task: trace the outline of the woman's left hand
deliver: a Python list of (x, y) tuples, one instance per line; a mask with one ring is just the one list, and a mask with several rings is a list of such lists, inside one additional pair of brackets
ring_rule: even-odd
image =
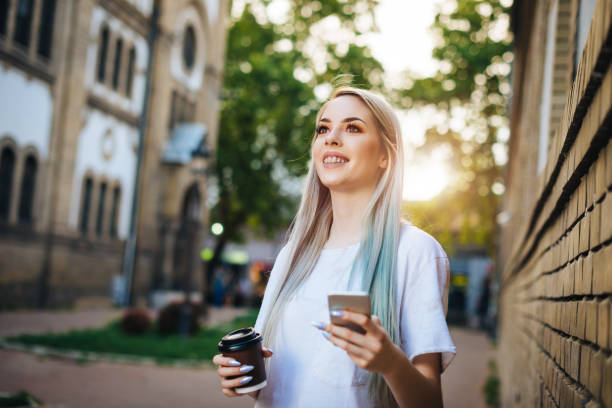
[(401, 351), (391, 340), (378, 317), (376, 316), (369, 317), (364, 314), (344, 310), (340, 311), (334, 311), (335, 316), (347, 322), (351, 322), (360, 326), (366, 331), (363, 335), (351, 329), (334, 324), (315, 323), (314, 325), (322, 331), (324, 336), (331, 342), (338, 347), (346, 351), (350, 358), (354, 361), (357, 366), (367, 370), (384, 374), (392, 369), (394, 361), (397, 361), (397, 353)]

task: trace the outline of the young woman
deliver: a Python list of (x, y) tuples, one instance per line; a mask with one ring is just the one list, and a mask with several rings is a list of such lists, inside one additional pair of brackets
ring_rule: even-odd
[[(456, 353), (445, 321), (449, 279), (449, 264), (446, 254), (434, 238), (400, 219), (403, 176), (403, 154), (401, 133), (397, 118), (389, 104), (375, 93), (350, 87), (336, 89), (318, 113), (316, 133), (311, 146), (312, 159), (301, 204), (286, 245), (279, 254), (271, 274), (255, 329), (263, 334), (264, 343), (275, 350), (265, 349), (268, 386), (251, 395), (259, 407), (442, 407), (440, 376)], [(370, 293), (372, 317), (344, 310), (340, 317), (365, 329), (365, 335), (329, 322), (327, 293), (341, 290), (363, 290)], [(217, 354), (212, 361), (217, 365), (223, 392), (228, 396), (239, 396), (231, 388), (248, 384), (250, 367)], [(241, 375), (231, 380), (226, 377)]]

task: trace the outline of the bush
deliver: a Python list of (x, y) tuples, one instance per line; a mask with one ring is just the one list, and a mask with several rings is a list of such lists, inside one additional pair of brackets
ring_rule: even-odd
[(489, 360), (489, 375), (486, 380), (483, 389), (485, 396), (487, 408), (496, 408), (500, 407), (500, 381), (497, 375), (497, 370), (495, 360)]
[(150, 315), (146, 309), (138, 308), (134, 308), (132, 309), (128, 309), (123, 315), (120, 321), (120, 327), (123, 332), (129, 335), (142, 335), (148, 332), (151, 328), (152, 324)]
[(157, 321), (157, 328), (160, 334), (165, 335), (173, 335), (179, 333), (179, 327), (182, 322), (184, 310), (186, 306), (189, 317), (189, 334), (192, 335), (196, 334), (199, 330), (199, 318), (203, 313), (203, 309), (201, 305), (193, 303), (173, 302), (165, 306), (159, 313)]

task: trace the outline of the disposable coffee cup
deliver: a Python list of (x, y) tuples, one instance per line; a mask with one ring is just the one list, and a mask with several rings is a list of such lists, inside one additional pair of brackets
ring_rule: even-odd
[(230, 379), (248, 375), (254, 378), (244, 386), (234, 388), (234, 391), (241, 394), (259, 390), (267, 385), (265, 368), (263, 359), (262, 340), (262, 335), (258, 333), (251, 327), (235, 330), (224, 336), (218, 344), (218, 349), (224, 356), (229, 357), (239, 362), (244, 365), (251, 365), (255, 368), (248, 373), (236, 376), (228, 377)]

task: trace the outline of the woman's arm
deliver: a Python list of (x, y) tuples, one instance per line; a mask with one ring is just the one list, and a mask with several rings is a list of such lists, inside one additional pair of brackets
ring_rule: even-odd
[(364, 369), (382, 374), (400, 407), (442, 407), (442, 399), (440, 379), (440, 353), (427, 354), (415, 357), (413, 364), (400, 348), (392, 342), (377, 316), (371, 318), (365, 315), (348, 311), (334, 311), (336, 316), (359, 325), (367, 331), (364, 335), (341, 326), (319, 324), (315, 325), (324, 331), (324, 336), (335, 345), (346, 351), (355, 364)]
[(394, 362), (387, 372), (382, 373), (384, 378), (387, 383), (400, 407), (442, 407), (442, 396), (440, 378), (440, 353), (435, 353), (420, 355), (414, 358), (414, 362), (411, 363), (401, 349), (400, 349)]

